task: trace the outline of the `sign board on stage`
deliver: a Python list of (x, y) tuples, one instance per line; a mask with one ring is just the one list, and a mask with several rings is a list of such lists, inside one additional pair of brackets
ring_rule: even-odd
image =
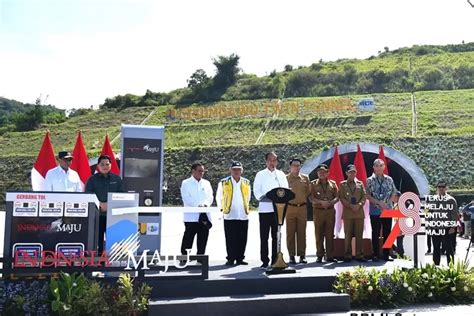
[(5, 222), (4, 257), (17, 259), (16, 262), (21, 262), (20, 257), (38, 257), (45, 252), (67, 254), (83, 252), (89, 250), (96, 250), (97, 246), (98, 208), (98, 201), (95, 194), (81, 193), (37, 192), (6, 192), (7, 209)]

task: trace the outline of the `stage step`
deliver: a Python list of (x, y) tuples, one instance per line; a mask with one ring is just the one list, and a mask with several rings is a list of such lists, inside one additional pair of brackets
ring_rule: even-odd
[(264, 291), (265, 294), (305, 293), (331, 292), (333, 284), (335, 280), (335, 276), (323, 276), (303, 277), (294, 275), (296, 277), (278, 277), (274, 276), (270, 277), (231, 279), (203, 280), (157, 280), (151, 279), (146, 281), (153, 289), (151, 295), (152, 299), (188, 297), (234, 296), (237, 295), (259, 295)]
[[(350, 299), (348, 295), (328, 292), (318, 292), (316, 293), (272, 294), (260, 295), (256, 294), (252, 295), (221, 296), (207, 297), (184, 297), (152, 300), (149, 306), (148, 315), (221, 315), (230, 316), (234, 315), (238, 316), (263, 315), (284, 315), (308, 313), (337, 312), (345, 312), (350, 310)], [(260, 291), (264, 291), (266, 287), (259, 287)]]

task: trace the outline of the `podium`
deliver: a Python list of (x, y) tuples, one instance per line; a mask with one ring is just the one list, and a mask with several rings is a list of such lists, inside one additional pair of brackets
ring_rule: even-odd
[(161, 223), (155, 222), (147, 222), (143, 220), (149, 214), (160, 214), (167, 213), (171, 214), (204, 212), (209, 213), (221, 213), (218, 207), (156, 207), (139, 206), (140, 196), (138, 193), (109, 193), (108, 198), (107, 224), (106, 237), (106, 248), (111, 260), (123, 257), (130, 251), (140, 256), (145, 251), (150, 252), (161, 251), (162, 230)]
[(277, 237), (277, 256), (276, 260), (272, 266), (272, 269), (267, 271), (266, 274), (279, 274), (294, 273), (297, 271), (293, 269), (288, 269), (288, 264), (284, 261), (283, 257), (283, 253), (281, 251), (281, 228), (284, 223), (284, 218), (285, 220), (288, 204), (288, 202), (295, 198), (295, 194), (289, 189), (281, 187), (277, 187), (266, 193), (266, 198), (272, 201), (273, 206), (274, 210), (274, 215), (278, 226)]
[[(4, 240), (4, 258), (12, 258), (15, 263), (22, 262), (27, 262), (32, 266), (41, 267), (38, 258), (45, 254), (56, 257), (60, 255), (66, 257), (74, 255), (79, 256), (83, 252), (97, 251), (98, 235), (98, 210), (99, 202), (95, 194), (86, 193), (56, 192), (6, 192), (6, 201), (5, 235)], [(36, 261), (37, 264), (30, 264)]]
[[(128, 249), (135, 253), (136, 253), (140, 244), (138, 221), (138, 215), (139, 193), (108, 193), (107, 225), (106, 232), (106, 244), (105, 248), (110, 257), (113, 260), (125, 255)], [(136, 212), (129, 212), (118, 215), (113, 214), (112, 210), (120, 207), (127, 207), (136, 209)]]

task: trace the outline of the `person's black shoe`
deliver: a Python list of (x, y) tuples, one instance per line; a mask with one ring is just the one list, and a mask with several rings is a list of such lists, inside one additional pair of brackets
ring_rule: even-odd
[(295, 256), (290, 256), (290, 264), (296, 264), (296, 261)]
[(322, 263), (322, 257), (317, 257), (316, 262), (317, 263)]
[(373, 262), (377, 262), (378, 261), (378, 257), (377, 256), (373, 256), (372, 259)]
[(366, 259), (362, 257), (363, 258), (357, 258), (356, 260), (359, 262), (367, 262), (367, 259)]
[(230, 266), (234, 265), (234, 261), (232, 260), (227, 260), (225, 264), (226, 266)]
[(268, 263), (262, 263), (261, 267), (260, 265), (260, 270), (267, 270), (269, 266)]
[(395, 260), (389, 257), (384, 257), (384, 261), (388, 262), (392, 262)]
[(344, 258), (344, 262), (350, 262), (353, 260), (350, 258)]
[(337, 263), (338, 261), (338, 260), (334, 258), (330, 258), (325, 261), (328, 262)]
[(300, 256), (300, 258), (299, 263), (302, 264), (307, 264), (307, 261), (304, 256)]
[(237, 265), (248, 265), (248, 262), (246, 262), (242, 260), (241, 261), (237, 261)]

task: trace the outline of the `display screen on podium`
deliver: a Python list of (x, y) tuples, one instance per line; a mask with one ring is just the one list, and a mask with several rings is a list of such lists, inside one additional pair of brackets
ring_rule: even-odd
[[(164, 126), (150, 126), (122, 125), (121, 136), (122, 134), (122, 163), (121, 170), (123, 182), (123, 188), (125, 192), (138, 193), (138, 205), (144, 207), (152, 207), (161, 206), (163, 181), (164, 130)], [(161, 213), (145, 213), (143, 214), (138, 214), (137, 230), (140, 235), (140, 245), (139, 254), (143, 249), (154, 250), (160, 250), (161, 236)]]

